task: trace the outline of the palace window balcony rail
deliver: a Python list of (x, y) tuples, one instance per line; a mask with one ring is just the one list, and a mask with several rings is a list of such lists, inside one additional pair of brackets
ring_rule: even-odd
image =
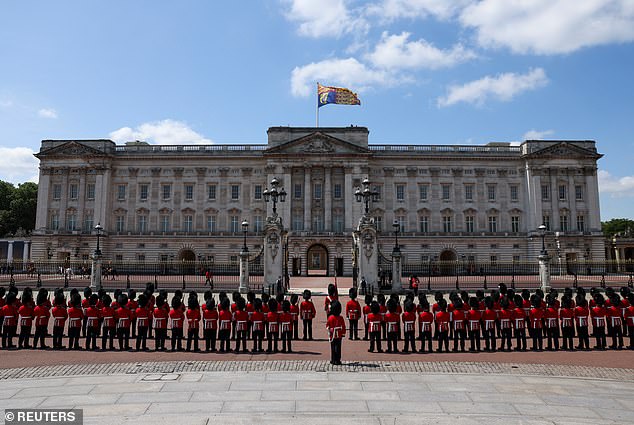
[(516, 157), (521, 155), (521, 147), (517, 146), (481, 146), (459, 145), (391, 145), (382, 144), (378, 145), (369, 145), (368, 150), (388, 154), (418, 153), (435, 155), (456, 154), (481, 154), (498, 156), (502, 155)]

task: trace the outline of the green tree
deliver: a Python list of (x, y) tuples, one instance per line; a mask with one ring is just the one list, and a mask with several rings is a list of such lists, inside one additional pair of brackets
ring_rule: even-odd
[(25, 232), (29, 233), (34, 229), (37, 205), (37, 184), (29, 182), (21, 184), (16, 188), (11, 183), (0, 181), (0, 236), (7, 236), (15, 234), (18, 229), (22, 229)]
[(602, 227), (602, 231), (606, 237), (612, 237), (617, 234), (625, 235), (629, 235), (631, 236), (634, 231), (634, 220), (623, 218), (617, 218), (601, 223)]

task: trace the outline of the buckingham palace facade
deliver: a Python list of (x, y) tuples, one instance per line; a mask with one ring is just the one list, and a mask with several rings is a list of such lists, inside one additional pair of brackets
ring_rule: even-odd
[(273, 208), (263, 195), (275, 177), (287, 193), (285, 202), (278, 202), (277, 210), (288, 233), (287, 249), (289, 273), (305, 275), (316, 269), (331, 275), (352, 275), (352, 233), (364, 211), (364, 205), (355, 199), (355, 191), (366, 177), (379, 195), (369, 211), (378, 231), (379, 251), (387, 256), (394, 244), (393, 222), (400, 223), (399, 243), (405, 264), (432, 260), (493, 261), (534, 261), (542, 246), (536, 228), (545, 223), (547, 247), (566, 261), (605, 259), (601, 229), (597, 177), (598, 155), (594, 141), (555, 141), (529, 140), (518, 145), (491, 143), (484, 145), (418, 145), (368, 144), (369, 130), (355, 126), (339, 128), (269, 127), (267, 144), (223, 145), (155, 145), (132, 141), (120, 146), (109, 140), (43, 140), (37, 158), (41, 161), (36, 226), (32, 240), (32, 259), (89, 259), (95, 247), (95, 224), (103, 226), (102, 249), (105, 260), (150, 262), (181, 261), (235, 262), (243, 242), (242, 220), (248, 220), (247, 243), (253, 253), (263, 248), (262, 229)]

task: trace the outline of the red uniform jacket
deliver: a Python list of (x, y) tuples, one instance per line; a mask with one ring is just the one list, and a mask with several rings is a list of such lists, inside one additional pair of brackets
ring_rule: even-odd
[(589, 310), (587, 307), (577, 306), (574, 310), (575, 320), (576, 318), (576, 323), (578, 327), (586, 327), (588, 326), (588, 322)]
[(440, 332), (446, 332), (449, 330), (450, 314), (449, 312), (444, 311), (438, 311), (435, 316), (436, 325), (436, 329)]
[(299, 306), (296, 304), (291, 304), (290, 308), (290, 312), (293, 321), (298, 321), (299, 315)]
[(196, 309), (188, 309), (186, 313), (186, 316), (188, 324), (188, 329), (193, 329), (197, 330), (199, 327), (199, 323), (201, 319), (201, 314), (199, 308), (194, 308)]
[(516, 307), (513, 311), (512, 320), (513, 318), (513, 325), (515, 329), (525, 329), (526, 325), (526, 314), (523, 308), (519, 307)]
[(236, 330), (239, 331), (246, 331), (248, 322), (249, 316), (247, 312), (243, 310), (236, 310), (234, 313), (234, 319), (236, 323)]
[(350, 300), (346, 305), (346, 317), (350, 320), (359, 320), (361, 316), (361, 307), (358, 301), (354, 300)]
[(479, 331), (480, 329), (481, 314), (479, 310), (471, 309), (466, 313), (466, 318), (468, 322), (468, 329), (471, 331)]
[(419, 315), (419, 328), (421, 332), (431, 332), (434, 316), (431, 312), (427, 311), (422, 311)]
[(399, 331), (400, 321), (400, 316), (397, 312), (391, 313), (393, 312), (388, 312), (385, 316), (384, 322), (385, 321), (387, 325), (387, 332), (397, 332)]
[(292, 331), (292, 324), (293, 326), (292, 319), (292, 315), (289, 313), (283, 312), (278, 314), (278, 320), (280, 324), (280, 328), (282, 332), (288, 332)]
[(330, 306), (331, 302), (338, 299), (338, 296), (336, 295), (334, 296), (326, 296), (324, 302), (324, 309), (328, 315), (329, 311), (330, 313)]
[(181, 329), (184, 327), (184, 315), (183, 311), (179, 308), (177, 309), (171, 309), (169, 313), (170, 324), (170, 328), (172, 329), (176, 328)]
[(494, 329), (495, 325), (495, 321), (497, 320), (497, 311), (493, 310), (487, 308), (482, 315), (482, 320), (484, 324), (484, 328), (485, 330)]
[(138, 307), (135, 312), (135, 316), (137, 321), (137, 327), (149, 327), (150, 321), (150, 311), (145, 307)]
[(254, 311), (250, 318), (250, 320), (252, 323), (252, 330), (255, 331), (264, 331), (264, 326), (265, 318), (264, 314), (260, 311)]
[(99, 310), (96, 306), (89, 306), (85, 311), (85, 316), (87, 319), (87, 327), (89, 327), (95, 330), (99, 328), (99, 319), (100, 315)]
[(153, 315), (153, 325), (155, 329), (167, 329), (167, 322), (169, 314), (164, 308), (160, 307), (155, 307)]
[(220, 310), (219, 313), (219, 330), (223, 331), (226, 330), (230, 330), (231, 328), (231, 322), (233, 318), (231, 311), (227, 310)]
[(52, 316), (54, 319), (54, 324), (53, 322), (54, 327), (62, 327), (62, 329), (65, 325), (66, 320), (68, 316), (67, 309), (63, 306), (55, 306), (52, 310)]
[(573, 308), (564, 308), (560, 310), (560, 312), (561, 324), (562, 328), (570, 328), (574, 326), (574, 319), (575, 313)]
[(509, 308), (507, 309), (503, 309), (498, 312), (498, 317), (500, 324), (500, 328), (503, 329), (510, 329), (512, 326), (513, 310), (512, 311), (509, 306)]
[(218, 321), (219, 315), (217, 310), (213, 309), (206, 309), (206, 307), (203, 311), (203, 329), (217, 330), (218, 325)]
[(374, 313), (370, 313), (367, 317), (367, 321), (369, 328), (369, 332), (380, 332), (381, 330), (381, 324), (383, 320), (383, 316), (379, 313), (375, 314)]
[(461, 309), (456, 309), (451, 313), (452, 325), (454, 330), (462, 330), (466, 329), (465, 326), (465, 314), (463, 310)]
[(596, 306), (590, 310), (590, 315), (592, 319), (593, 324), (593, 328), (605, 328), (606, 310), (603, 306)]
[(329, 339), (331, 340), (336, 339), (340, 339), (344, 337), (346, 332), (346, 327), (344, 318), (341, 316), (336, 316), (332, 315), (328, 318), (326, 326), (328, 331)]
[(4, 326), (17, 326), (18, 309), (13, 305), (5, 304), (2, 308), (2, 313)]
[(607, 314), (606, 314), (609, 326), (614, 327), (621, 327), (622, 325), (621, 311), (620, 306), (612, 306), (607, 309)]
[(407, 311), (402, 314), (401, 319), (402, 319), (404, 332), (414, 332), (415, 330), (416, 318), (416, 314), (413, 312), (407, 312)]
[(529, 313), (529, 324), (530, 328), (535, 329), (541, 329), (542, 327), (542, 320), (544, 316), (544, 311), (540, 308), (532, 308)]
[(559, 318), (558, 310), (554, 307), (548, 307), (544, 312), (544, 316), (543, 316), (546, 326), (546, 328), (558, 328), (559, 326), (559, 322), (558, 318)]
[(44, 303), (43, 305), (39, 305), (35, 307), (34, 311), (35, 325), (38, 326), (48, 326), (50, 315), (50, 311), (48, 307)]
[(278, 313), (276, 312), (268, 312), (266, 316), (266, 319), (268, 326), (269, 333), (277, 333), (279, 329), (278, 319)]
[(105, 306), (101, 308), (100, 314), (103, 319), (103, 327), (106, 328), (114, 328), (115, 326), (115, 312), (113, 308), (108, 306)]
[(119, 307), (115, 312), (115, 316), (117, 320), (117, 328), (128, 328), (131, 326), (132, 314), (127, 308), (123, 307)]
[(30, 327), (32, 326), (33, 314), (33, 310), (30, 306), (24, 305), (19, 308), (18, 313), (20, 317), (20, 325), (24, 327)]
[(300, 305), (300, 315), (303, 320), (313, 320), (316, 314), (316, 310), (313, 303), (310, 301), (303, 301)]
[(629, 306), (625, 311), (624, 315), (624, 319), (625, 323), (628, 327), (634, 327), (634, 306)]
[(82, 324), (83, 314), (82, 309), (79, 307), (70, 307), (68, 310), (69, 328), (81, 328)]

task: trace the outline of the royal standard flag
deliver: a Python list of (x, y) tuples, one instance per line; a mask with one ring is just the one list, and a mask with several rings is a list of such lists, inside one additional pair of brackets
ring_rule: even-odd
[(323, 86), (318, 83), (318, 108), (327, 104), (359, 105), (361, 104), (357, 94), (346, 88)]

